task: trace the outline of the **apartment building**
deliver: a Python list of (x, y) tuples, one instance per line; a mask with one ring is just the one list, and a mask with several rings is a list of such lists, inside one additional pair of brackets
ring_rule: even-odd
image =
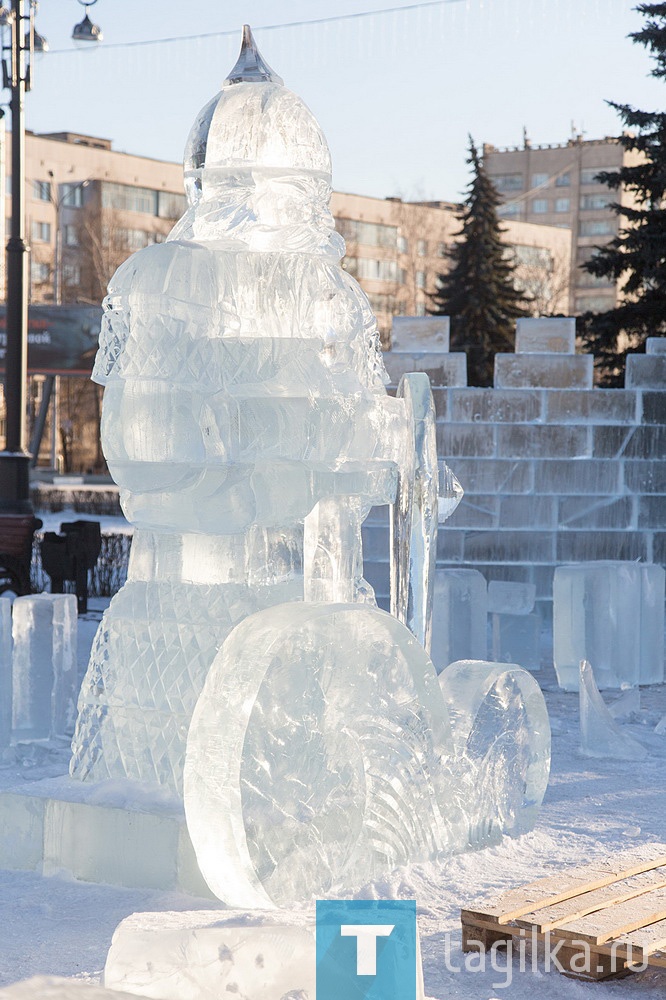
[(595, 248), (606, 243), (616, 235), (621, 221), (609, 208), (609, 202), (634, 203), (627, 191), (612, 191), (595, 179), (599, 171), (611, 171), (640, 162), (639, 154), (625, 151), (616, 138), (608, 137), (596, 140), (585, 140), (579, 134), (564, 144), (532, 146), (527, 139), (522, 147), (500, 149), (484, 143), (482, 160), (503, 201), (499, 211), (503, 219), (566, 229), (571, 233), (571, 273), (568, 312), (576, 315), (588, 310), (604, 311), (615, 306), (619, 297), (619, 290), (615, 282), (588, 274), (580, 266), (595, 253)]

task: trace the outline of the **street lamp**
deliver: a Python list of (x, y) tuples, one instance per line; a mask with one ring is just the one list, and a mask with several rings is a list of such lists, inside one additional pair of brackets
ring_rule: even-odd
[[(12, 187), (11, 194), (11, 226), (7, 249), (6, 353), (4, 386), (6, 430), (4, 451), (0, 453), (0, 514), (32, 514), (29, 490), (29, 453), (25, 450), (26, 428), (26, 380), (27, 376), (28, 288), (27, 275), (29, 248), (25, 239), (25, 149), (24, 98), (31, 85), (31, 69), (35, 48), (34, 12), (37, 5), (35, 0), (11, 0), (11, 7), (0, 6), (0, 23), (3, 33), (2, 55), (3, 87), (10, 90), (11, 130), (12, 141), (11, 160)], [(7, 27), (10, 32), (10, 44), (5, 46), (4, 33)], [(45, 40), (40, 36), (39, 46), (43, 51)]]
[(102, 41), (103, 37), (101, 29), (91, 21), (88, 15), (88, 7), (94, 6), (97, 0), (79, 0), (79, 3), (84, 6), (85, 10), (84, 19), (73, 28), (72, 39), (76, 42), (80, 42), (85, 43)]

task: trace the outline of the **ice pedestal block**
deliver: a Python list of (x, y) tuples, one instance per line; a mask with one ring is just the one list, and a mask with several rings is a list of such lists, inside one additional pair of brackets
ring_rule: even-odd
[(12, 628), (11, 601), (7, 598), (0, 598), (0, 748), (7, 746), (11, 740), (12, 722)]
[(540, 648), (541, 618), (538, 613), (518, 614), (501, 614), (493, 613), (492, 618), (492, 655), (495, 661), (503, 663), (516, 663), (530, 671), (541, 670)]
[(76, 715), (77, 677), (77, 604), (75, 595), (40, 594), (15, 598), (13, 609), (13, 645), (12, 668), (13, 690), (13, 730), (16, 737), (38, 739), (73, 734)]
[(450, 338), (450, 318), (446, 316), (414, 317), (401, 317), (395, 316), (392, 321), (391, 336), (391, 344), (392, 350), (404, 352), (423, 352), (434, 353), (439, 352), (448, 353)]
[(37, 976), (4, 988), (0, 988), (0, 1000), (137, 1000), (137, 995), (105, 988), (88, 983), (62, 977)]
[(554, 353), (575, 354), (575, 318), (519, 318), (516, 322), (516, 333), (515, 352), (533, 354)]
[(104, 986), (164, 1000), (197, 1000), (204, 997), (240, 996), (245, 1000), (282, 1000), (286, 997), (315, 997), (316, 976), (314, 920), (307, 914), (218, 911), (203, 911), (176, 913), (137, 913), (123, 920), (115, 931), (104, 969)]
[(666, 337), (650, 337), (646, 338), (645, 346), (646, 354), (649, 355), (657, 355), (666, 354)]
[(488, 612), (496, 614), (519, 615), (526, 615), (533, 611), (536, 597), (536, 585), (529, 583), (520, 583), (504, 581), (491, 581), (488, 585)]
[(467, 843), (471, 846), (497, 842), (504, 833), (517, 837), (534, 826), (549, 779), (551, 735), (547, 709), (539, 686), (532, 676), (518, 665), (464, 660), (449, 665), (438, 678), (449, 713), (456, 758), (465, 764), (457, 769), (459, 790), (466, 804)]
[[(389, 614), (359, 605), (292, 604), (259, 613), (240, 624), (226, 640), (209, 673), (190, 726), (185, 771), (185, 806), (188, 826), (200, 868), (213, 893), (230, 905), (260, 907), (283, 905), (367, 882), (401, 865), (494, 842), (503, 834), (523, 832), (534, 820), (548, 777), (549, 739), (545, 706), (540, 690), (526, 670), (483, 663), (442, 673), (439, 684), (432, 663), (408, 630)], [(457, 721), (452, 734), (447, 713), (454, 708)]]
[(579, 669), (580, 748), (583, 755), (590, 757), (629, 760), (640, 760), (648, 756), (645, 748), (620, 728), (604, 703), (595, 680), (593, 669), (588, 661), (582, 659)]
[(494, 387), (500, 389), (533, 387), (571, 389), (591, 389), (593, 385), (593, 357), (589, 355), (555, 354), (495, 354)]
[(567, 690), (577, 690), (580, 660), (587, 660), (591, 663), (597, 685), (603, 690), (646, 683), (660, 683), (663, 679), (664, 657), (664, 568), (655, 565), (616, 561), (601, 561), (556, 567), (553, 584), (554, 646), (554, 662), (560, 686)]
[(455, 660), (469, 659), (483, 660), (487, 654), (487, 597), (486, 580), (478, 571), (470, 569), (436, 570), (435, 576), (433, 610), (432, 650), (431, 657), (438, 673)]
[(625, 384), (626, 388), (642, 388), (660, 390), (666, 389), (666, 353), (628, 354), (626, 360)]
[(383, 358), (386, 369), (392, 384), (397, 384), (405, 373), (417, 371), (427, 373), (433, 386), (465, 387), (467, 383), (466, 353), (427, 352), (415, 350), (405, 351), (392, 350), (385, 353)]

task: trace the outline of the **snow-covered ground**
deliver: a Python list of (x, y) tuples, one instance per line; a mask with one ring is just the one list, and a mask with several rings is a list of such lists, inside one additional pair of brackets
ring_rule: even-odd
[[(400, 897), (417, 899), (425, 972), (426, 994), (439, 1000), (490, 998), (589, 1000), (656, 998), (666, 994), (666, 969), (646, 971), (626, 979), (597, 984), (569, 980), (555, 971), (545, 972), (541, 955), (521, 973), (516, 955), (508, 975), (500, 954), (499, 968), (482, 971), (466, 968), (460, 945), (459, 910), (483, 894), (495, 892), (549, 874), (555, 869), (589, 861), (609, 852), (666, 839), (666, 794), (665, 789), (666, 737), (653, 734), (654, 726), (666, 713), (666, 686), (641, 689), (641, 713), (627, 724), (627, 729), (647, 746), (651, 754), (644, 763), (584, 759), (578, 751), (578, 698), (557, 690), (552, 669), (542, 671), (553, 734), (552, 777), (536, 830), (518, 840), (505, 840), (500, 846), (429, 865), (406, 868), (379, 883), (359, 888), (358, 896)], [(82, 883), (66, 877), (42, 878), (31, 873), (0, 871), (0, 986), (37, 974), (57, 974), (95, 982), (99, 980), (115, 926), (131, 912), (216, 908), (210, 901), (170, 892), (116, 888)], [(68, 760), (67, 747), (36, 747), (17, 758), (11, 753), (0, 761), (0, 788), (65, 772)], [(92, 599), (90, 614), (80, 622), (79, 657), (83, 667), (104, 602)]]

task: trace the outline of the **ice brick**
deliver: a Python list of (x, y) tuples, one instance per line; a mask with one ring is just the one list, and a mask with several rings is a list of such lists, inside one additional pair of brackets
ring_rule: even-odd
[(495, 448), (495, 430), (492, 424), (469, 424), (463, 423), (455, 424), (448, 422), (437, 422), (437, 446), (438, 454), (448, 457), (460, 456), (473, 457), (471, 456), (488, 457), (493, 456)]
[(628, 354), (626, 360), (625, 388), (639, 388), (666, 389), (666, 353), (654, 354)]
[(558, 353), (575, 354), (575, 318), (545, 317), (537, 318), (519, 318), (516, 322), (516, 334), (515, 353), (542, 354)]
[(0, 1000), (137, 1000), (138, 994), (118, 991), (89, 983), (63, 977), (37, 976), (4, 988), (0, 988)]
[(433, 633), (431, 657), (438, 673), (454, 661), (465, 659), (484, 659), (487, 654), (487, 594), (486, 581), (482, 574), (472, 569), (445, 569), (436, 571), (435, 578), (433, 613)]
[(577, 494), (618, 494), (622, 492), (621, 487), (622, 464), (615, 460), (602, 460), (566, 461), (543, 457), (535, 462), (534, 475), (534, 489), (536, 494), (554, 494), (558, 495)]
[(601, 689), (659, 682), (663, 679), (664, 571), (661, 567), (630, 562), (600, 561), (556, 568), (553, 582), (554, 620), (554, 662), (560, 685), (566, 690), (575, 690), (578, 682), (580, 661), (585, 660), (591, 662), (597, 684)]
[[(497, 614), (526, 615), (533, 611), (536, 597), (536, 586), (531, 583), (520, 583), (494, 580), (488, 583), (488, 612)], [(520, 662), (518, 659), (510, 662)]]
[(45, 738), (51, 735), (72, 735), (76, 715), (77, 675), (77, 604), (75, 595), (40, 594), (15, 598), (13, 609), (13, 649), (12, 666), (13, 688), (13, 728), (16, 735), (26, 738)]
[(392, 321), (391, 338), (391, 346), (393, 351), (420, 352), (449, 352), (450, 317), (446, 316), (428, 317), (401, 317), (395, 316)]
[(534, 672), (541, 668), (540, 645), (541, 617), (537, 612), (532, 613), (510, 614), (492, 613), (492, 656), (495, 661), (503, 663), (517, 663), (524, 668)]
[(0, 598), (0, 748), (7, 746), (11, 740), (12, 720), (12, 630), (11, 601), (7, 598)]
[(634, 514), (635, 498), (628, 496), (621, 497), (579, 496), (570, 497), (561, 496), (558, 503), (558, 526), (569, 528), (595, 529), (602, 528), (631, 528), (634, 523)]
[(608, 389), (595, 388), (590, 390), (572, 390), (562, 389), (556, 392), (546, 392), (547, 419), (554, 423), (631, 424), (636, 421), (638, 393), (630, 390)]
[(591, 389), (593, 384), (593, 359), (591, 355), (537, 354), (495, 354), (494, 385), (498, 389), (515, 388), (570, 388)]
[(451, 389), (449, 395), (451, 406), (451, 419), (455, 421), (486, 422), (525, 422), (540, 421), (542, 416), (544, 393), (540, 390), (502, 390), (486, 388), (469, 388), (465, 389)]
[(581, 660), (579, 668), (580, 747), (583, 754), (589, 757), (606, 759), (641, 760), (647, 756), (646, 750), (630, 735), (622, 730), (613, 717), (601, 697), (592, 667), (587, 660)]
[(646, 354), (649, 355), (659, 355), (666, 354), (666, 337), (650, 337), (646, 338), (645, 346)]
[(427, 372), (433, 386), (466, 386), (467, 378), (466, 353), (435, 353), (396, 351), (387, 351), (383, 358), (385, 366), (392, 384), (397, 385), (403, 375), (410, 372)]
[(539, 458), (547, 455), (552, 458), (565, 457), (570, 458), (591, 457), (591, 430), (585, 427), (526, 425), (515, 424), (497, 427), (497, 457)]

